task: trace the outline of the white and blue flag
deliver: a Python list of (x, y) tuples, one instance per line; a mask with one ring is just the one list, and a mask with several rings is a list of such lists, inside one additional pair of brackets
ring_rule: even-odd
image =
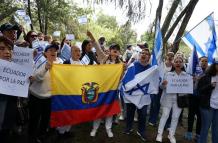
[(199, 60), (198, 55), (196, 49), (196, 47), (193, 48), (190, 58), (189, 59), (189, 60), (186, 72), (192, 75), (197, 75), (197, 76), (202, 74), (203, 72), (203, 71), (199, 63)]
[(163, 62), (162, 53), (163, 55), (163, 46), (162, 35), (160, 27), (160, 22), (158, 19), (156, 25), (155, 36), (154, 47), (152, 51), (152, 61), (151, 65), (161, 65)]
[(195, 27), (192, 30), (185, 34), (183, 38), (182, 38), (185, 43), (192, 49), (193, 49), (195, 45), (199, 58), (200, 57), (204, 56), (208, 57), (208, 62), (210, 65), (213, 61), (213, 59), (217, 53), (216, 38), (217, 40), (216, 34), (214, 21), (213, 17), (213, 13), (208, 16), (201, 22)]
[(124, 101), (126, 102), (127, 101), (134, 104), (140, 109), (145, 103), (146, 101), (149, 105), (150, 99), (150, 94), (156, 94), (158, 93), (159, 81), (158, 67), (156, 65), (154, 66), (149, 66), (151, 65), (144, 66), (139, 63), (139, 61), (136, 61), (129, 66), (122, 80), (121, 87), (121, 93), (124, 97)]

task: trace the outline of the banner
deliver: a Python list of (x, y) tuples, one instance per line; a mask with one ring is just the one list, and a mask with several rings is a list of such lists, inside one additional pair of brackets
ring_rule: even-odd
[(52, 109), (51, 116), (51, 126), (55, 127), (67, 125), (72, 125), (95, 120), (114, 115), (120, 113), (118, 94), (117, 90), (118, 86), (123, 70), (123, 64), (105, 65), (94, 65), (90, 66), (78, 65), (62, 65), (54, 64), (50, 72), (51, 78)]
[(3, 94), (13, 96), (24, 97), (28, 97), (29, 81), (29, 77), (31, 76), (32, 72), (32, 70), (26, 66), (15, 64), (17, 63), (9, 62), (4, 60), (0, 60), (0, 93)]
[(178, 77), (179, 76), (168, 75), (166, 81), (167, 79), (168, 84), (167, 82), (166, 93), (180, 93), (189, 94), (193, 94), (193, 77), (189, 75), (180, 76)]

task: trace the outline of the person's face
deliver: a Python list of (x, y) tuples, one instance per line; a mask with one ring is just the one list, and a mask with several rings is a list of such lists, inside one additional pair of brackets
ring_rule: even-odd
[(43, 36), (42, 34), (38, 36), (39, 41), (44, 41), (44, 34)]
[(64, 43), (65, 43), (69, 45), (71, 44), (71, 41), (67, 39), (65, 39)]
[(172, 62), (174, 58), (174, 55), (172, 54), (168, 54), (166, 59), (168, 60), (166, 61)]
[(86, 52), (90, 52), (92, 50), (93, 44), (90, 42), (89, 42), (86, 47)]
[(142, 52), (140, 54), (140, 59), (138, 59), (142, 62), (140, 63), (148, 63), (150, 58), (150, 52), (146, 50), (142, 50)]
[(12, 49), (8, 46), (6, 45), (2, 42), (0, 42), (0, 59), (7, 60), (7, 61), (11, 61), (12, 57)]
[(120, 54), (119, 50), (113, 49), (111, 49), (109, 54), (114, 57), (118, 57)]
[(3, 34), (3, 35), (9, 39), (14, 42), (17, 40), (17, 31), (15, 30), (6, 30), (8, 31), (4, 31)]
[(32, 42), (38, 38), (37, 33), (33, 32), (30, 34), (29, 41), (31, 45), (32, 43)]
[(71, 50), (72, 59), (76, 61), (78, 61), (79, 60), (81, 56), (81, 52), (79, 48), (77, 47), (72, 47)]
[(178, 58), (177, 57), (174, 61), (174, 68), (177, 70), (181, 70), (183, 66), (183, 62), (182, 59)]
[(206, 69), (208, 65), (208, 59), (206, 58), (201, 58), (200, 63), (202, 69)]
[(57, 49), (55, 48), (52, 48), (48, 49), (45, 53), (45, 55), (48, 61), (52, 62), (56, 60), (57, 56)]

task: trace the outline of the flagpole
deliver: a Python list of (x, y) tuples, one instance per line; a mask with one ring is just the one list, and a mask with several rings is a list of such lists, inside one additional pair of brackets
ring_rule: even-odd
[(177, 43), (180, 39), (182, 39), (185, 35), (189, 33), (194, 29), (200, 24), (208, 17), (214, 13), (215, 12), (212, 12), (208, 15), (196, 25), (190, 30), (187, 32), (182, 36), (176, 40), (173, 44)]

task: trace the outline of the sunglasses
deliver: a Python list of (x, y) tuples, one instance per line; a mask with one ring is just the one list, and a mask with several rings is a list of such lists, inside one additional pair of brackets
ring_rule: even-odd
[(37, 35), (33, 35), (29, 36), (32, 38), (39, 37)]

